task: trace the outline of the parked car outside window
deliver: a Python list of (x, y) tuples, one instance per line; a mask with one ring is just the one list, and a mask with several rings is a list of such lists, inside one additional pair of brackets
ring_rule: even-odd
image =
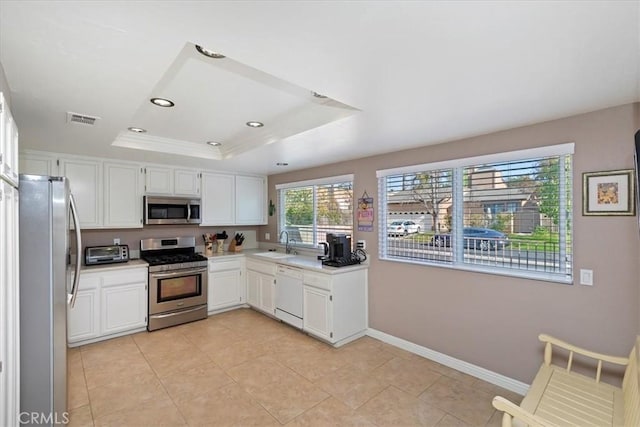
[[(501, 232), (492, 229), (473, 227), (467, 227), (463, 229), (463, 234), (464, 248), (479, 249), (484, 251), (504, 248), (510, 244), (508, 236)], [(451, 234), (435, 234), (431, 240), (431, 245), (439, 247), (446, 247), (451, 246)]]
[(420, 232), (420, 226), (413, 221), (408, 220), (404, 221), (394, 221), (387, 226), (387, 232), (389, 236), (393, 236), (406, 235)]

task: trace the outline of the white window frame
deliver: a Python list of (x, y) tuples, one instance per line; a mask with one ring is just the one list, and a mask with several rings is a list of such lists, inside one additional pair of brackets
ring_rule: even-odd
[[(351, 182), (353, 188), (354, 174), (346, 174), (343, 175), (293, 182), (278, 184), (275, 186), (278, 199), (278, 203), (280, 207), (277, 219), (278, 242), (280, 243), (279, 237), (281, 233), (285, 214), (284, 209), (284, 203), (280, 190), (304, 187), (313, 187), (313, 235), (317, 237), (317, 199), (316, 201), (317, 195), (315, 189), (316, 186), (336, 184), (347, 182)], [(309, 248), (318, 248), (319, 241), (312, 244), (303, 244), (300, 242), (296, 242), (296, 247)], [(353, 228), (352, 226), (351, 235), (353, 232)]]
[[(565, 233), (560, 233), (560, 257), (572, 266), (568, 269), (561, 267), (561, 273), (556, 273), (495, 267), (483, 265), (469, 264), (464, 262), (463, 237), (459, 231), (463, 226), (463, 171), (465, 167), (487, 164), (557, 156), (574, 155), (575, 143), (567, 143), (522, 150), (486, 155), (381, 170), (375, 171), (378, 179), (378, 230), (379, 256), (381, 260), (423, 265), (492, 274), (554, 282), (566, 284), (573, 284), (573, 258), (564, 251), (567, 246)], [(443, 169), (453, 169), (453, 217), (452, 240), (455, 247), (453, 262), (445, 263), (423, 259), (417, 260), (406, 258), (389, 256), (387, 249), (387, 224), (388, 216), (386, 182), (386, 178), (393, 175), (417, 173)], [(567, 192), (560, 196), (560, 216), (559, 223), (566, 223), (566, 193), (573, 193), (573, 188), (567, 188), (561, 185), (561, 191)], [(564, 168), (560, 168), (560, 179), (564, 180)], [(575, 210), (575, 203), (573, 203), (571, 212), (572, 218)], [(572, 225), (571, 234), (575, 230)], [(573, 225), (573, 218), (569, 219)]]

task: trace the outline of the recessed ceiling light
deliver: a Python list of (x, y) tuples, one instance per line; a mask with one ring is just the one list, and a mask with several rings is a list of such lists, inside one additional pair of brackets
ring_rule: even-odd
[(146, 131), (145, 129), (137, 127), (129, 127), (128, 130), (132, 132), (139, 133), (145, 133)]
[(214, 147), (218, 147), (222, 145), (222, 143), (215, 141), (207, 141), (207, 144)]
[(286, 166), (290, 165), (286, 162), (279, 162), (275, 164), (278, 166)]
[(197, 45), (195, 46), (198, 52), (205, 56), (216, 59), (220, 59), (225, 58), (225, 56), (221, 54), (208, 49), (202, 47), (202, 46)]
[(247, 126), (255, 128), (263, 127), (264, 125), (263, 123), (256, 121), (250, 121), (246, 123)]
[(150, 102), (158, 106), (165, 107), (173, 107), (175, 104), (171, 100), (163, 98), (152, 98), (151, 97)]
[(314, 91), (312, 91), (312, 95), (317, 98), (321, 98), (322, 99), (327, 98), (327, 96), (320, 94)]

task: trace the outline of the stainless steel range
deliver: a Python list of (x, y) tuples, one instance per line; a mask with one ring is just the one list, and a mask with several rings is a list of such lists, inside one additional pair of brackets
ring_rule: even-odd
[(207, 315), (207, 258), (195, 252), (195, 237), (176, 237), (160, 239), (144, 239), (140, 241), (141, 258), (149, 264), (149, 277), (148, 324), (147, 329), (151, 331), (201, 319), (205, 319)]

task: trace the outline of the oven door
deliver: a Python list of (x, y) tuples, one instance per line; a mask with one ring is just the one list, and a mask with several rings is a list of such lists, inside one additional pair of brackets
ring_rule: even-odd
[(149, 273), (149, 315), (184, 309), (196, 306), (207, 304), (207, 267), (199, 267), (194, 269), (179, 270), (164, 272), (157, 272)]

